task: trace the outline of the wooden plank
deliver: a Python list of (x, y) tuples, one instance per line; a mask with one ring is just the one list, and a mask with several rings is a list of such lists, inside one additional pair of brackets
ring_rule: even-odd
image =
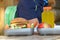
[(0, 0), (0, 6), (4, 6), (5, 4), (4, 5), (4, 0)]
[(19, 0), (14, 0), (14, 5), (17, 5)]
[(5, 1), (5, 6), (10, 6), (14, 5), (14, 0), (5, 0), (4, 3)]
[(0, 35), (3, 34), (4, 22), (4, 7), (0, 7)]

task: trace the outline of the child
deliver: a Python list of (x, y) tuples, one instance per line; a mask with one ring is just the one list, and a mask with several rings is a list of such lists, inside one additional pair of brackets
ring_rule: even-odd
[(19, 2), (17, 6), (17, 10), (15, 16), (15, 18), (24, 18), (28, 20), (35, 19), (37, 19), (39, 22), (40, 24), (41, 22), (42, 18), (41, 20), (41, 15), (43, 11), (43, 7), (48, 5), (49, 2), (49, 6), (51, 3), (52, 5), (55, 4), (55, 0), (19, 0)]
[(17, 6), (16, 17), (17, 18), (24, 18), (28, 20), (32, 20), (33, 18), (33, 20), (37, 19), (39, 22), (40, 24), (41, 22), (41, 15), (43, 10), (44, 2), (43, 0), (20, 0)]

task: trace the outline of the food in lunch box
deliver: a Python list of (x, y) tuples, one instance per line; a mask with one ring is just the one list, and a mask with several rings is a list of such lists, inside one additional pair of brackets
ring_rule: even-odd
[(31, 28), (31, 24), (29, 22), (27, 25), (27, 28)]
[(27, 27), (28, 20), (27, 20), (23, 18), (15, 18), (15, 19), (11, 21), (11, 28), (13, 25), (14, 29), (23, 28), (27, 28), (26, 25)]
[(28, 23), (27, 26), (27, 28), (34, 28), (34, 24), (32, 23), (33, 24)]
[[(33, 28), (35, 26), (31, 23), (30, 25), (29, 21), (23, 18), (15, 18), (15, 19), (11, 21), (11, 26), (10, 24), (11, 28), (12, 29), (23, 28)], [(35, 24), (36, 26), (36, 23)]]
[(25, 28), (34, 28), (34, 24), (32, 23), (33, 24), (26, 23), (28, 24), (13, 24), (9, 25), (12, 27), (9, 28), (14, 29)]
[(10, 28), (10, 29), (14, 29), (25, 28), (33, 28), (34, 26), (34, 24), (32, 22), (30, 25), (29, 21), (23, 18), (15, 18), (15, 19), (11, 21)]
[(38, 28), (51, 28), (51, 26), (49, 24), (45, 23), (40, 23), (38, 26)]
[(34, 28), (34, 23), (32, 23), (31, 26), (31, 28)]
[(19, 23), (15, 23), (17, 24), (14, 23), (12, 24), (11, 25), (11, 29), (16, 29), (23, 28), (27, 28), (27, 24)]
[(23, 18), (15, 18), (15, 19), (11, 21), (11, 24), (15, 23), (16, 24), (27, 24), (28, 22), (29, 21)]
[[(34, 23), (29, 23), (29, 21), (23, 18), (15, 18), (15, 19), (11, 21), (10, 26), (6, 26), (5, 29), (15, 29), (26, 28), (34, 28)], [(35, 24), (36, 26), (36, 23)]]

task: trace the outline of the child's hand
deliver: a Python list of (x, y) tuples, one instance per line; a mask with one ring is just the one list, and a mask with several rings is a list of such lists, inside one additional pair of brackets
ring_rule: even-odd
[(35, 18), (28, 21), (30, 22), (28, 23), (32, 24), (33, 22), (35, 28), (39, 23), (39, 22), (37, 18)]

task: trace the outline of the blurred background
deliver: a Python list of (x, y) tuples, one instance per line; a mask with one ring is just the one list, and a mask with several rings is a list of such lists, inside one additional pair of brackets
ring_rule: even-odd
[[(1, 32), (3, 32), (4, 24), (4, 22), (5, 10), (8, 6), (16, 6), (18, 4), (18, 0), (0, 0), (0, 30), (0, 34), (3, 34)], [(49, 3), (49, 6), (53, 7), (53, 9), (55, 17), (55, 23), (59, 25), (60, 25), (60, 0), (54, 0), (54, 5), (53, 6), (53, 1), (51, 0), (49, 1), (52, 3)]]
[(8, 6), (12, 6), (17, 5), (18, 1), (19, 0), (0, 0), (0, 35), (4, 34), (3, 33), (4, 27), (4, 21), (5, 15), (5, 11)]

